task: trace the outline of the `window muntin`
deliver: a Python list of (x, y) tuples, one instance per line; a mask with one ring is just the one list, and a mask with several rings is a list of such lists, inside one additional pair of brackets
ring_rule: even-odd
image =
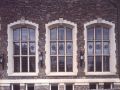
[(88, 69), (87, 68), (88, 72), (108, 72), (110, 70), (109, 63), (110, 52), (109, 49), (109, 41), (110, 43), (109, 36), (109, 28), (102, 26), (95, 26), (97, 25), (87, 28), (87, 55), (88, 61), (87, 59)]
[(60, 26), (50, 29), (50, 56), (51, 66), (50, 64), (51, 68), (51, 72), (72, 72), (73, 70), (73, 64), (72, 66), (73, 61), (72, 63), (73, 59), (72, 61), (73, 55), (73, 46), (72, 33), (72, 29), (65, 26), (61, 26), (59, 27)]
[[(35, 38), (35, 30), (31, 28), (25, 28), (27, 27), (23, 28), (21, 27), (22, 28), (13, 29), (13, 45), (14, 51), (13, 49), (14, 54), (13, 52), (14, 62), (14, 72), (35, 72), (35, 59), (36, 51), (35, 47), (36, 49), (35, 43), (36, 45)], [(20, 66), (18, 67), (16, 69), (16, 66)]]

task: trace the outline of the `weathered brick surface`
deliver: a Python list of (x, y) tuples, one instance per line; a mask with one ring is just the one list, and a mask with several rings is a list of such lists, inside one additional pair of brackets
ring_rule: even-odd
[[(76, 77), (46, 77), (45, 74), (45, 65), (42, 69), (39, 65), (39, 75), (35, 77), (21, 77), (24, 78), (43, 78), (41, 79), (48, 78), (80, 78), (85, 76), (84, 70), (84, 66), (82, 67), (80, 67), (79, 62), (79, 58), (80, 58), (79, 54), (80, 52), (80, 48), (84, 48), (84, 38), (83, 34), (84, 30), (84, 23), (85, 23), (98, 18), (99, 17), (104, 19), (115, 23), (116, 21), (116, 8), (114, 8), (112, 4), (108, 1), (110, 0), (2, 0), (4, 1), (0, 1), (0, 15), (1, 19), (0, 20), (1, 27), (0, 34), (0, 52), (4, 53), (5, 55), (5, 68), (3, 71), (0, 67), (0, 78), (4, 79), (7, 78), (22, 78), (20, 77), (8, 77), (7, 72), (8, 66), (7, 68), (7, 63), (9, 59), (7, 57), (7, 48), (8, 44), (7, 39), (7, 26), (8, 24), (20, 19), (23, 15), (25, 18), (25, 19), (39, 24), (39, 51), (42, 51), (44, 54), (45, 56), (45, 24), (51, 21), (59, 19), (60, 17), (65, 19), (69, 21), (75, 22), (78, 26), (77, 27), (78, 31), (77, 36), (78, 50), (78, 54), (77, 58), (78, 62), (78, 76)], [(102, 77), (100, 76), (96, 77), (97, 78)]]

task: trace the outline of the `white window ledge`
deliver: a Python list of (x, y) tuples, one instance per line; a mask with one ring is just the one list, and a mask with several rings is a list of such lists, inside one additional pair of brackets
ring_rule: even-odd
[(38, 76), (38, 73), (25, 73), (27, 72), (23, 73), (24, 72), (20, 73), (13, 73), (8, 75), (11, 76)]
[(87, 72), (84, 74), (89, 75), (116, 75), (116, 73), (110, 72)]
[(76, 76), (77, 74), (78, 73), (70, 72), (51, 72), (46, 75), (47, 76)]

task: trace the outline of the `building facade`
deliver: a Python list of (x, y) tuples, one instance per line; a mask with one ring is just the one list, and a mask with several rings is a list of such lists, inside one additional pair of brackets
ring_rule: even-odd
[(117, 12), (120, 10), (113, 5), (116, 4), (118, 8), (119, 5), (112, 0), (50, 0), (17, 0), (9, 1), (11, 0), (0, 1), (0, 90), (92, 90), (90, 89), (99, 90), (120, 90), (119, 65), (119, 47), (120, 49), (119, 42), (119, 13)]

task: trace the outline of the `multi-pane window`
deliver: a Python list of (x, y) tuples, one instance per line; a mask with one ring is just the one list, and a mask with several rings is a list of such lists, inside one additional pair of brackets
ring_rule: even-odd
[(112, 83), (104, 83), (104, 89), (108, 89), (106, 90), (112, 89)]
[(89, 85), (89, 89), (92, 90), (97, 90), (98, 88), (98, 83), (90, 83)]
[(11, 86), (11, 90), (20, 90), (20, 84), (12, 84)]
[(68, 27), (64, 26), (59, 26), (61, 27), (57, 27), (50, 29), (50, 58), (51, 66), (50, 64), (51, 68), (51, 72), (72, 72), (73, 70), (73, 42), (72, 33), (72, 29)]
[(31, 28), (17, 28), (13, 30), (13, 51), (14, 67), (14, 72), (35, 72), (35, 66), (36, 66), (35, 64), (36, 60), (35, 62), (35, 58), (36, 52), (35, 54), (36, 50), (35, 43), (36, 43), (35, 40), (35, 30)]
[(110, 56), (109, 43), (110, 43), (109, 36), (109, 28), (108, 28), (104, 26), (98, 26), (97, 25), (87, 28), (87, 58), (88, 72), (106, 72), (110, 71), (109, 62), (110, 62), (109, 60)]

